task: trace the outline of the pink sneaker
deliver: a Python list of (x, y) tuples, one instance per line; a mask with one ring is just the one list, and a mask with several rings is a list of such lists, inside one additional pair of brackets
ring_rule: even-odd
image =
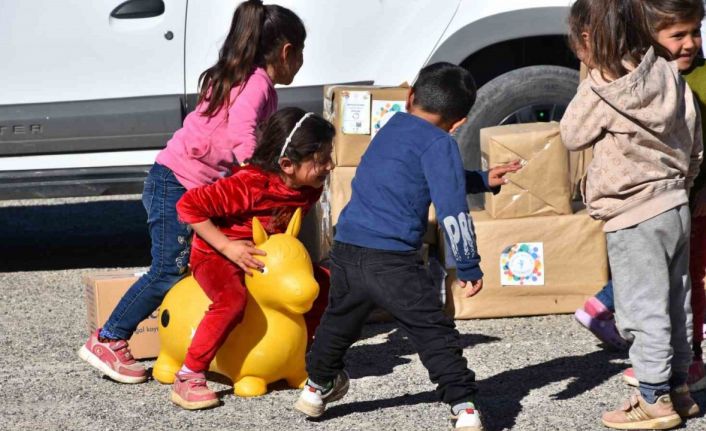
[(143, 365), (135, 361), (129, 349), (128, 344), (125, 340), (108, 340), (102, 343), (97, 335), (100, 333), (100, 328), (93, 332), (86, 343), (81, 348), (78, 353), (79, 357), (108, 376), (112, 379), (119, 382), (131, 384), (144, 382), (147, 378), (146, 371)]
[(614, 349), (623, 350), (627, 349), (629, 345), (620, 335), (615, 324), (613, 313), (609, 310), (595, 297), (590, 297), (584, 304), (583, 308), (576, 310), (575, 314), (575, 318), (579, 323), (590, 331), (601, 341)]
[(624, 382), (630, 386), (637, 387), (639, 387), (639, 382), (635, 376), (634, 371), (635, 370), (631, 367), (624, 371), (622, 375), (623, 379)]
[(690, 392), (697, 392), (706, 389), (706, 374), (703, 359), (695, 359), (692, 363), (689, 368), (687, 384)]
[(204, 373), (185, 373), (183, 374), (177, 373), (173, 386), (171, 394), (171, 401), (183, 408), (189, 410), (193, 410), (204, 409), (214, 407), (220, 403), (216, 394), (207, 387), (206, 381)]

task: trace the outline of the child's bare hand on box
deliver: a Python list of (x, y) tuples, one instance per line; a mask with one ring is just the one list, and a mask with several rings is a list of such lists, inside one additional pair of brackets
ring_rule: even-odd
[(483, 279), (468, 281), (456, 280), (457, 285), (461, 288), (465, 289), (464, 296), (465, 298), (469, 298), (477, 294), (482, 288), (483, 284)]
[(523, 167), (523, 163), (519, 160), (514, 160), (514, 161), (501, 165), (491, 168), (488, 172), (488, 182), (490, 187), (497, 187), (502, 185), (508, 183), (508, 179), (504, 177), (507, 173), (511, 173), (516, 172)]

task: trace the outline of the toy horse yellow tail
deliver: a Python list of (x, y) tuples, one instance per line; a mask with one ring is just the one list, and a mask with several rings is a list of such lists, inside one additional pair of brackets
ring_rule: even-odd
[[(296, 237), (301, 226), (301, 210), (297, 209), (291, 220), (285, 233), (269, 236), (257, 219), (253, 218), (253, 239), (257, 247), (265, 251), (267, 256), (257, 256), (265, 265), (262, 273), (253, 270), (253, 276), (244, 276), (248, 292), (248, 300), (242, 322), (235, 328), (219, 351), (209, 369), (227, 375), (234, 383), (235, 394), (242, 396), (258, 396), (267, 393), (267, 384), (283, 379), (292, 387), (302, 387), (307, 377), (304, 360), (307, 337), (307, 331), (303, 316), (311, 307), (319, 292), (318, 285), (314, 279), (311, 260), (304, 246)], [(154, 378), (163, 383), (172, 383), (175, 374), (181, 366), (192, 337), (210, 302), (192, 276), (188, 276), (172, 288), (161, 305), (159, 331), (161, 346), (159, 356), (153, 370)]]

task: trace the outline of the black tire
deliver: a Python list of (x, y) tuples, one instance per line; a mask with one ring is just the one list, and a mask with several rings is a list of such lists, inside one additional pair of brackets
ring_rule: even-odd
[[(493, 79), (479, 89), (476, 102), (469, 113), (467, 123), (457, 131), (456, 137), (466, 169), (481, 169), (479, 132), (482, 128), (505, 124), (521, 123), (541, 121), (559, 121), (570, 101), (576, 93), (578, 82), (578, 71), (569, 68), (557, 66), (530, 66), (508, 72)], [(481, 207), (483, 203), (482, 195), (469, 195), (469, 202), (472, 207)]]

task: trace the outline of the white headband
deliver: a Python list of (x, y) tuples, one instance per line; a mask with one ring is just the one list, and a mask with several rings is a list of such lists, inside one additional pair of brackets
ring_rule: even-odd
[(288, 146), (289, 145), (294, 134), (300, 126), (301, 126), (305, 119), (314, 114), (313, 112), (307, 112), (295, 125), (293, 129), (291, 131), (286, 139), (279, 156), (279, 158), (282, 158)]

